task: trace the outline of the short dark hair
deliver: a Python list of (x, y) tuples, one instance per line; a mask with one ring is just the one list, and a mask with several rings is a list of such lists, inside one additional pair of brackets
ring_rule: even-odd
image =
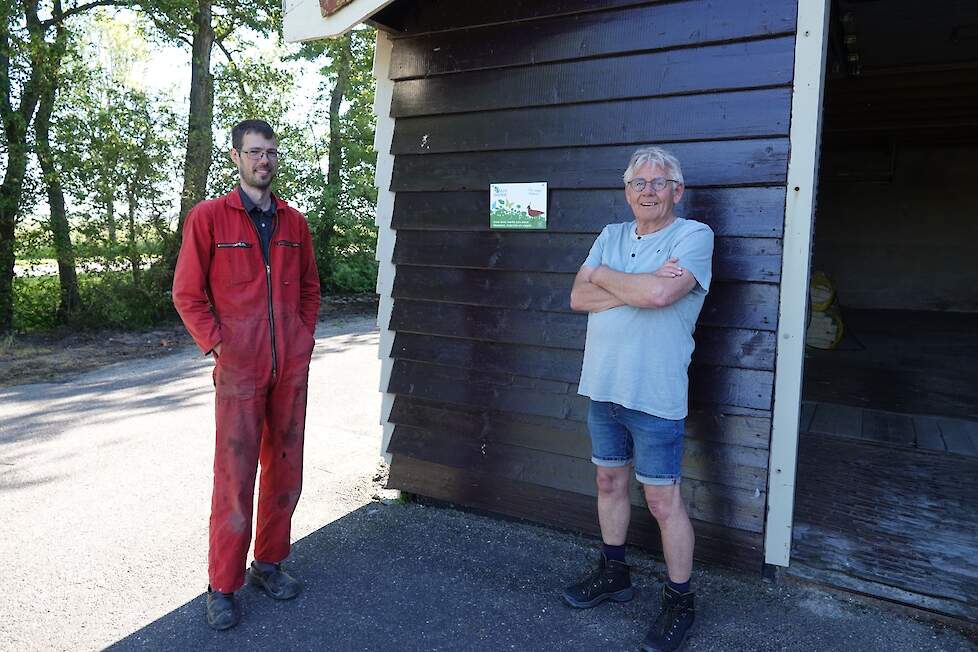
[(235, 150), (239, 150), (242, 146), (244, 136), (249, 133), (257, 133), (270, 140), (276, 139), (276, 137), (273, 129), (266, 121), (258, 119), (248, 119), (237, 123), (232, 129), (232, 146)]

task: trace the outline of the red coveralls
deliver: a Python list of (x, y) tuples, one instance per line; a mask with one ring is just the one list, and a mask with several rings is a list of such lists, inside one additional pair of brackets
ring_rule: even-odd
[(300, 496), (308, 373), (320, 300), (318, 276), (308, 226), (302, 214), (275, 196), (276, 214), (267, 267), (264, 261), (259, 236), (235, 188), (229, 195), (197, 204), (187, 216), (173, 284), (173, 303), (197, 345), (207, 354), (220, 342), (222, 348), (214, 370), (216, 393), (216, 441), (209, 541), (209, 578), (212, 589), (230, 593), (243, 586), (246, 560), (251, 538), (252, 508), (257, 465), (262, 462), (254, 559), (277, 564), (289, 555), (291, 518)]

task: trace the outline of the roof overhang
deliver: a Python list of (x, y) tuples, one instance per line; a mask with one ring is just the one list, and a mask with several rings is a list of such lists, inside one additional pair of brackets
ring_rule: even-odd
[(392, 2), (394, 0), (283, 0), (283, 29), (285, 40), (289, 42), (297, 42), (336, 37), (350, 30)]

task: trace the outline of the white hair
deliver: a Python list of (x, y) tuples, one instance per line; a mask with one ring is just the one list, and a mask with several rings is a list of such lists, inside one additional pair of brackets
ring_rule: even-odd
[(623, 176), (624, 183), (629, 183), (635, 176), (637, 170), (647, 163), (663, 168), (671, 178), (682, 184), (684, 180), (681, 166), (677, 158), (665, 149), (655, 146), (647, 146), (636, 150), (632, 155)]

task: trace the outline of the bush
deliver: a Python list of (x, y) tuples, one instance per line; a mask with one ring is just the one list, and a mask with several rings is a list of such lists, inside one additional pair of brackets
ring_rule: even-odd
[(35, 277), (14, 277), (13, 282), (13, 327), (15, 331), (22, 332), (49, 330), (57, 326), (57, 310), (60, 299), (60, 287), (58, 278), (55, 274)]
[[(105, 328), (145, 328), (173, 317), (175, 313), (172, 307), (167, 273), (151, 269), (144, 272), (136, 285), (128, 271), (106, 271), (95, 273), (79, 274), (78, 279), (82, 309), (72, 319), (71, 327), (95, 330)], [(14, 279), (14, 330), (21, 332), (50, 330), (59, 326), (57, 312), (60, 300), (60, 287), (57, 275)]]

